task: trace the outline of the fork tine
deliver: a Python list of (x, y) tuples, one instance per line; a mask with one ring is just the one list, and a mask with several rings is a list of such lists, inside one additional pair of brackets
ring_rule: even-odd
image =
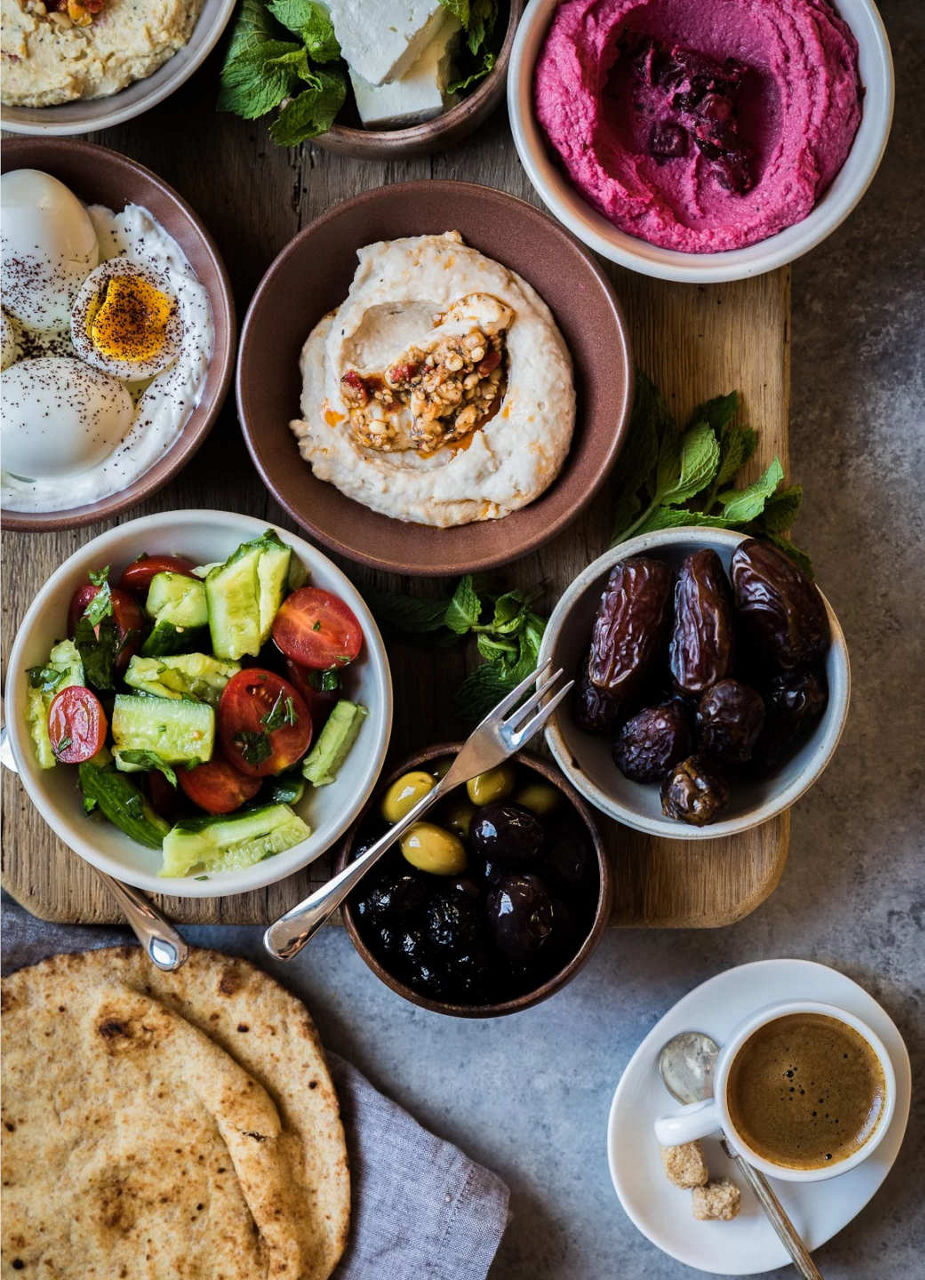
[(551, 664), (551, 659), (547, 659), (545, 663), (529, 675), (499, 703), (493, 709), (486, 718), (487, 722), (496, 723), (502, 719), (505, 713), (509, 711), (548, 669)]
[(537, 707), (545, 695), (559, 680), (565, 674), (561, 668), (551, 674), (536, 690), (529, 699), (515, 709), (505, 722), (505, 727), (513, 732), (519, 724), (524, 723), (529, 713)]
[(538, 711), (528, 723), (518, 730), (513, 732), (512, 737), (518, 749), (528, 741), (550, 718), (555, 709), (575, 685), (575, 680), (570, 680)]

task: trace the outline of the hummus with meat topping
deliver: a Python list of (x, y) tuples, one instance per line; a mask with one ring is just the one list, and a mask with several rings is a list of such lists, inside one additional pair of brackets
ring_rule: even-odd
[(567, 454), (574, 425), (575, 403), (570, 355), (547, 306), (525, 279), (463, 243), (458, 231), (371, 244), (358, 251), (359, 265), (345, 302), (315, 327), (301, 352), (302, 417), (290, 423), (302, 455), (317, 477), (374, 510), (401, 520), (443, 527), (502, 517), (536, 499), (555, 479)]
[(851, 30), (827, 0), (566, 0), (556, 10), (535, 72), (536, 114), (577, 188), (621, 230), (662, 247), (693, 253), (732, 250), (756, 243), (807, 217), (846, 161), (860, 121), (862, 93), (858, 69), (858, 46)]
[(188, 43), (205, 0), (91, 0), (0, 0), (2, 19), (2, 103), (9, 105), (38, 108), (80, 99), (104, 97), (150, 75)]

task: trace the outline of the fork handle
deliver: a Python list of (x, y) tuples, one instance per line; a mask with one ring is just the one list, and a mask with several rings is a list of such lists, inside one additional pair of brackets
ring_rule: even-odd
[(295, 957), (349, 894), (366, 873), (423, 814), (460, 781), (452, 769), (445, 776), (381, 837), (362, 854), (326, 883), (271, 924), (264, 933), (264, 945), (268, 952), (277, 959), (288, 960)]

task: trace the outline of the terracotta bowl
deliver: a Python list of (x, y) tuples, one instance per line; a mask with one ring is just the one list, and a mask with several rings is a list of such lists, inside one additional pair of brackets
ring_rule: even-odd
[(5, 528), (25, 531), (76, 527), (113, 516), (159, 491), (191, 458), (206, 437), (223, 404), (231, 378), (236, 336), (233, 296), (225, 268), (211, 236), (185, 201), (154, 173), (117, 152), (90, 143), (61, 139), (20, 138), (3, 142), (1, 171), (23, 168), (41, 169), (67, 184), (84, 203), (98, 203), (119, 211), (130, 201), (146, 208), (179, 244), (210, 297), (215, 332), (213, 353), (201, 400), (172, 445), (152, 467), (127, 488), (89, 505), (51, 512), (31, 513), (3, 510)]
[[(513, 761), (534, 771), (559, 790), (584, 824), (596, 854), (599, 874), (599, 892), (593, 920), (581, 947), (568, 963), (536, 989), (508, 1001), (485, 1005), (458, 1004), (436, 1000), (421, 994), (400, 981), (382, 965), (360, 936), (349, 898), (342, 908), (344, 922), (352, 942), (367, 965), (392, 990), (412, 1003), (431, 1011), (464, 1018), (483, 1018), (500, 1016), (520, 1011), (547, 999), (572, 979), (589, 958), (599, 942), (611, 912), (612, 884), (608, 858), (601, 838), (590, 811), (578, 793), (553, 765), (530, 752), (520, 752)], [(352, 859), (354, 843), (367, 816), (391, 784), (406, 772), (423, 767), (436, 760), (457, 754), (464, 744), (456, 742), (437, 745), (414, 754), (380, 784), (345, 837), (336, 857), (336, 871), (341, 871)]]
[(360, 158), (404, 158), (424, 155), (456, 145), (475, 130), (496, 108), (504, 96), (509, 61), (516, 31), (524, 6), (524, 0), (510, 0), (506, 32), (493, 69), (475, 89), (452, 108), (435, 118), (407, 128), (388, 130), (374, 130), (337, 123), (327, 132), (313, 140), (316, 144), (327, 150)]
[[(272, 264), (255, 293), (243, 327), (237, 373), (238, 410), (248, 448), (268, 488), (293, 519), (332, 550), (377, 569), (416, 575), (446, 576), (498, 566), (536, 549), (570, 523), (601, 487), (623, 443), (632, 399), (632, 367), (625, 321), (606, 275), (569, 233), (530, 205), (502, 192), (473, 184), (448, 181), (422, 181), (387, 186), (346, 201), (302, 230)], [(315, 323), (344, 300), (356, 269), (358, 248), (375, 240), (438, 233), (459, 229), (467, 243), (523, 275), (548, 303), (569, 347), (574, 362), (578, 409), (570, 455), (557, 481), (532, 504), (502, 519), (443, 529), (400, 521), (369, 510), (318, 479), (300, 456), (288, 423), (299, 411), (301, 384), (298, 364), (301, 347)]]

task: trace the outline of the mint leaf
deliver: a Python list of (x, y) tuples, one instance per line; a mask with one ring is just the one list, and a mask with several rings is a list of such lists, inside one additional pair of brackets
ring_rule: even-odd
[(115, 688), (115, 661), (123, 643), (116, 620), (111, 614), (104, 617), (96, 628), (86, 613), (78, 621), (75, 628), (74, 642), (83, 663), (86, 682), (98, 690), (109, 690)]
[(644, 521), (634, 530), (634, 534), (648, 533), (663, 529), (699, 526), (728, 529), (736, 527), (736, 522), (723, 516), (708, 515), (700, 511), (661, 507), (656, 507), (649, 513)]
[(293, 146), (327, 131), (332, 125), (346, 98), (346, 80), (344, 74), (338, 71), (318, 70), (307, 77), (310, 87), (289, 101), (282, 109), (269, 131), (271, 139), (279, 145)]
[(757, 444), (757, 433), (749, 427), (729, 428), (722, 434), (720, 441), (721, 459), (716, 478), (716, 488), (721, 487), (730, 483), (744, 464), (752, 455)]
[(740, 490), (729, 490), (716, 496), (718, 502), (722, 505), (724, 518), (735, 523), (747, 523), (757, 518), (762, 512), (768, 500), (775, 492), (783, 481), (784, 472), (779, 460), (776, 456), (760, 478), (752, 484)]
[(787, 539), (771, 533), (763, 536), (786, 555), (813, 580), (814, 572), (810, 557)]
[(735, 390), (726, 395), (715, 397), (697, 406), (691, 416), (689, 426), (706, 421), (718, 434), (728, 428), (738, 409), (738, 394)]
[(146, 770), (161, 772), (172, 787), (176, 788), (178, 784), (176, 774), (173, 768), (156, 753), (150, 751), (129, 749), (131, 750), (120, 750), (119, 755), (122, 760), (128, 763), (137, 765)]
[(421, 634), (439, 631), (444, 627), (446, 614), (450, 601), (446, 596), (435, 599), (420, 599), (395, 593), (377, 591), (373, 589), (366, 589), (365, 598), (377, 620), (385, 629), (410, 634)]
[(482, 608), (482, 602), (474, 587), (472, 575), (466, 575), (459, 583), (446, 611), (444, 624), (457, 635), (464, 635), (478, 624)]
[(241, 755), (246, 762), (255, 767), (267, 760), (272, 754), (272, 747), (267, 731), (255, 732), (247, 730), (242, 730), (234, 735), (233, 741), (240, 751)]
[(59, 686), (68, 673), (64, 670), (53, 666), (37, 666), (27, 669), (27, 676), (29, 680), (30, 687), (40, 689), (46, 693), (51, 693), (57, 690)]
[(301, 37), (308, 54), (315, 62), (324, 63), (339, 59), (341, 50), (334, 31), (333, 23), (325, 5), (315, 0), (271, 0), (267, 7), (270, 13), (284, 26)]
[(92, 625), (96, 626), (106, 617), (112, 615), (113, 611), (111, 596), (111, 590), (108, 580), (104, 578), (102, 585), (97, 584), (99, 589), (84, 610), (83, 617), (89, 620)]
[(681, 438), (678, 447), (678, 473), (676, 479), (665, 485), (660, 480), (658, 497), (661, 502), (668, 505), (679, 505), (689, 500), (708, 486), (716, 474), (720, 460), (720, 447), (712, 427), (704, 421), (688, 429)]
[(448, 94), (462, 93), (470, 89), (489, 74), (494, 68), (497, 56), (491, 51), (485, 53), (481, 66), (463, 77), (450, 82), (447, 88)]
[(101, 586), (108, 583), (110, 571), (110, 566), (108, 565), (101, 570), (96, 572), (91, 571), (88, 575), (90, 583), (97, 586)]
[(236, 114), (246, 119), (255, 119), (279, 105), (298, 81), (302, 63), (307, 68), (307, 56), (304, 49), (295, 42), (254, 38), (253, 42), (241, 46), (237, 54), (230, 53), (222, 70), (218, 109)]
[(783, 533), (790, 529), (798, 515), (802, 504), (803, 494), (802, 486), (796, 485), (777, 491), (768, 501), (762, 513), (761, 520), (762, 528), (770, 533)]

